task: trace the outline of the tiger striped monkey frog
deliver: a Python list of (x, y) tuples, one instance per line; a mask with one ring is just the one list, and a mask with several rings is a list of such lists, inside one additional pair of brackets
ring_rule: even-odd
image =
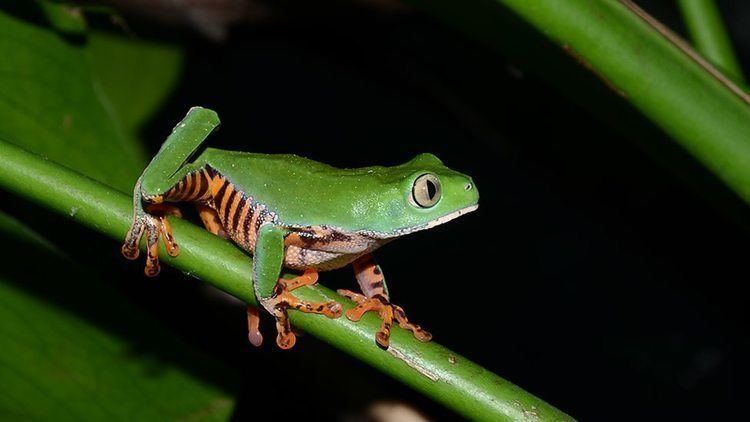
[[(271, 155), (230, 151), (208, 148), (190, 162), (191, 157), (220, 120), (212, 110), (194, 107), (174, 130), (138, 180), (134, 192), (134, 221), (122, 248), (122, 254), (130, 260), (138, 257), (140, 239), (145, 236), (147, 245), (146, 275), (153, 276), (159, 272), (158, 243), (162, 237), (169, 255), (176, 256), (179, 251), (165, 214), (179, 215), (179, 210), (167, 203), (196, 202), (204, 226), (214, 234), (229, 238), (242, 248), (254, 255), (252, 284), (260, 306), (275, 318), (278, 347), (290, 349), (296, 341), (287, 317), (287, 309), (322, 314), (332, 319), (341, 316), (342, 307), (338, 302), (312, 303), (297, 299), (292, 292), (299, 287), (316, 283), (319, 271), (337, 269), (352, 263), (362, 294), (340, 289), (340, 294), (358, 304), (345, 315), (355, 322), (367, 311), (376, 311), (383, 322), (375, 340), (381, 348), (387, 348), (393, 320), (421, 341), (430, 341), (431, 335), (408, 320), (402, 308), (391, 303), (383, 274), (371, 254), (377, 248), (403, 235), (437, 226), (478, 208), (478, 193), (471, 178), (448, 168), (435, 155), (423, 154), (399, 166), (340, 169), (293, 155)], [(248, 307), (249, 339), (256, 346), (263, 342), (258, 327), (258, 310)], [(279, 278), (283, 266), (303, 273), (294, 279)]]

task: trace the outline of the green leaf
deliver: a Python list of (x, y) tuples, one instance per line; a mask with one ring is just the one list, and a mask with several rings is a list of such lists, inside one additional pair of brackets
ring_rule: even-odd
[(62, 33), (70, 35), (80, 35), (84, 34), (87, 28), (87, 24), (83, 12), (80, 7), (69, 5), (43, 1), (38, 3), (40, 7), (43, 11), (48, 23), (56, 30)]
[(4, 117), (0, 129), (0, 138), (23, 147), (124, 191), (129, 190), (145, 160), (143, 152), (137, 143), (126, 136), (111, 104), (90, 65), (90, 56), (85, 43), (69, 41), (47, 28), (7, 13), (0, 13), (0, 78), (0, 116)]
[[(0, 81), (0, 116), (4, 117), (0, 130), (0, 139), (16, 144), (124, 191), (130, 191), (146, 161), (141, 144), (137, 140), (137, 132), (163, 101), (176, 83), (182, 64), (182, 52), (174, 46), (101, 31), (94, 31), (82, 38), (70, 39), (43, 25), (44, 21), (35, 12), (32, 2), (11, 14), (0, 12)], [(48, 17), (50, 9), (57, 10), (65, 6), (41, 2)]]
[(128, 134), (135, 137), (138, 131), (157, 110), (162, 104), (166, 96), (177, 84), (182, 69), (183, 57), (182, 51), (176, 46), (134, 37), (101, 31), (91, 31), (89, 38), (88, 50), (93, 70), (97, 76), (103, 90), (112, 105), (116, 115), (125, 128)]

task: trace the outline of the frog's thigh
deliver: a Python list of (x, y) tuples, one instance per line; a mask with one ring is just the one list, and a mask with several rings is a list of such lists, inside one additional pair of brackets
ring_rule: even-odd
[(367, 298), (371, 298), (379, 295), (387, 299), (389, 298), (388, 291), (383, 273), (379, 265), (376, 263), (372, 254), (367, 254), (355, 260), (352, 264), (356, 278), (361, 289)]
[(199, 212), (199, 215), (203, 223), (205, 228), (210, 232), (214, 234), (223, 238), (227, 238), (227, 235), (223, 228), (217, 211), (210, 206), (204, 203), (198, 203), (196, 206)]

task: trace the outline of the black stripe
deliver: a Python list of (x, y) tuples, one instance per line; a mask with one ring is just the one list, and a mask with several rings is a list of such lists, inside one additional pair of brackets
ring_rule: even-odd
[(195, 173), (196, 179), (195, 184), (197, 185), (197, 189), (198, 190), (194, 189), (195, 194), (191, 195), (190, 199), (193, 200), (201, 197), (203, 192), (204, 186), (204, 181), (203, 172), (201, 171), (196, 171)]
[(213, 197), (214, 207), (217, 210), (219, 210), (225, 191), (229, 183), (226, 179), (223, 179), (223, 183), (221, 187), (215, 196)]
[(238, 205), (234, 215), (233, 218), (231, 226), (232, 230), (236, 232), (241, 214), (243, 209), (244, 209), (247, 199), (243, 194), (242, 197)]
[(205, 185), (203, 187), (203, 192), (201, 193), (201, 197), (205, 198), (207, 197), (209, 192), (210, 192), (212, 181), (212, 177), (210, 173), (207, 169), (204, 168), (201, 173), (202, 177), (205, 181)]
[(179, 200), (178, 199), (184, 185), (184, 180), (185, 179), (181, 180), (172, 188), (173, 192), (170, 196), (170, 200), (175, 202)]
[(225, 224), (227, 226), (227, 222), (231, 208), (231, 206), (237, 193), (237, 189), (233, 189), (229, 196), (224, 210), (222, 210), (223, 214), (223, 220)]
[(193, 178), (191, 173), (188, 173), (183, 179), (184, 184), (182, 189), (178, 196), (178, 200), (183, 202), (190, 193), (191, 188), (192, 190), (192, 180)]

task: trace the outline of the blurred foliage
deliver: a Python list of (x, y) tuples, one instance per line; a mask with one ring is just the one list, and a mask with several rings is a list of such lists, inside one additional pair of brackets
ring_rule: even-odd
[[(232, 409), (232, 400), (213, 386), (204, 384), (182, 369), (153, 354), (142, 351), (118, 335), (123, 331), (140, 331), (129, 334), (149, 343), (147, 350), (153, 350), (155, 344), (174, 353), (190, 355), (184, 344), (134, 307), (116, 299), (117, 293), (105, 279), (74, 263), (41, 236), (30, 231), (0, 212), (0, 233), (5, 241), (11, 240), (16, 246), (6, 258), (19, 263), (27, 254), (46, 264), (42, 266), (3, 267), (0, 271), (0, 335), (3, 352), (0, 356), (0, 420), (89, 420), (120, 419), (143, 420), (226, 420)], [(75, 314), (47, 299), (62, 295), (75, 296)], [(97, 325), (127, 314), (127, 326), (122, 324), (117, 333)], [(66, 273), (74, 283), (55, 284), (57, 272)], [(207, 364), (198, 357), (191, 357), (194, 364)], [(71, 306), (71, 300), (66, 300), (64, 305)], [(88, 318), (80, 318), (81, 311)]]
[[(111, 418), (150, 419), (226, 419), (232, 408), (232, 400), (222, 391), (174, 363), (175, 359), (160, 359), (137, 350), (129, 340), (133, 338), (148, 339), (150, 351), (163, 350), (197, 366), (210, 367), (230, 378), (226, 370), (196, 354), (143, 312), (116, 299), (118, 292), (105, 276), (75, 263), (49, 241), (7, 214), (0, 214), (0, 238), (7, 247), (3, 262), (46, 262), (40, 266), (24, 264), (0, 266), (0, 344), (3, 351), (0, 361), (0, 419), (86, 420)], [(3, 118), (0, 138), (74, 169), (125, 192), (130, 190), (146, 160), (137, 135), (142, 124), (161, 104), (174, 85), (181, 71), (182, 55), (178, 47), (143, 40), (113, 32), (85, 31), (86, 22), (79, 18), (81, 12), (55, 3), (28, 3), (0, 10), (0, 114)], [(63, 274), (73, 283), (58, 284), (56, 274)], [(128, 315), (128, 325), (118, 324), (116, 315)]]

